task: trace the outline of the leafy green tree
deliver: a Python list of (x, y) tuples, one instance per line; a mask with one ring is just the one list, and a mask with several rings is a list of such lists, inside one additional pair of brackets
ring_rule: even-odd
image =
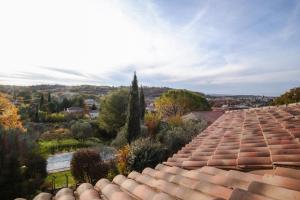
[(13, 199), (20, 196), (24, 197), (28, 197), (36, 192), (40, 187), (44, 181), (44, 179), (46, 176), (46, 160), (42, 157), (37, 154), (37, 149), (36, 145), (32, 142), (33, 140), (28, 132), (24, 132), (19, 129), (4, 129), (0, 126), (0, 189), (1, 199)]
[(92, 136), (92, 129), (91, 125), (87, 122), (82, 121), (78, 121), (74, 123), (71, 127), (71, 131), (74, 137), (75, 138), (80, 140), (84, 140)]
[(129, 96), (128, 111), (126, 127), (127, 127), (127, 139), (130, 144), (134, 139), (135, 139), (141, 134), (141, 130), (140, 113), (140, 107), (139, 94), (138, 83), (136, 73), (134, 73), (134, 76), (130, 90)]
[(61, 107), (61, 110), (65, 110), (67, 108), (71, 106), (71, 102), (66, 98), (63, 98), (63, 102), (62, 100), (60, 107)]
[(108, 132), (114, 135), (125, 125), (126, 121), (128, 102), (128, 97), (129, 93), (127, 89), (118, 89), (120, 90), (116, 90), (109, 93), (105, 96), (101, 98), (101, 102), (99, 120), (100, 127), (104, 129)]
[(275, 98), (271, 104), (274, 105), (281, 105), (293, 103), (300, 102), (300, 87), (296, 88), (291, 89), (280, 96), (276, 98)]
[(100, 179), (106, 177), (106, 175), (108, 171), (107, 167), (104, 162), (103, 162), (99, 153), (95, 151), (87, 149), (81, 149), (83, 150), (79, 150), (74, 153), (71, 162), (71, 172), (75, 179), (80, 182), (88, 182), (93, 184)]
[(13, 199), (19, 195), (23, 194), (21, 193), (23, 192), (18, 189), (22, 187), (21, 186), (23, 179), (20, 168), (20, 164), (19, 160), (20, 154), (18, 147), (18, 141), (15, 134), (10, 132), (10, 133), (1, 128), (0, 133), (0, 188), (1, 198), (6, 199)]
[(144, 93), (143, 87), (141, 87), (140, 94), (140, 112), (141, 120), (144, 120), (146, 105)]
[(190, 91), (184, 90), (169, 90), (161, 95), (155, 102), (155, 106), (159, 114), (161, 114), (163, 117), (180, 116), (192, 111), (206, 111), (211, 109), (209, 104), (207, 100), (202, 96), (196, 93)]
[(83, 108), (84, 104), (84, 100), (82, 96), (78, 95), (80, 96), (75, 96), (75, 97), (71, 99), (71, 105), (74, 106), (75, 106)]
[(53, 100), (52, 101), (48, 103), (48, 111), (51, 113), (57, 112), (58, 110), (59, 105), (57, 101)]
[(21, 120), (25, 121), (29, 119), (29, 104), (26, 104), (22, 103), (19, 107), (19, 112)]

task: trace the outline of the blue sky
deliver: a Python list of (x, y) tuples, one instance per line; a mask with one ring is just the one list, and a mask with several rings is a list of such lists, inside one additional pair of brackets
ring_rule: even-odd
[(74, 85), (85, 84), (108, 85), (128, 85), (132, 78), (133, 72), (137, 71), (139, 80), (143, 85), (164, 86), (189, 89), (207, 93), (277, 95), (292, 87), (300, 86), (300, 0), (229, 0), (225, 1), (215, 0), (109, 0), (54, 0), (50, 1), (42, 0), (11, 0), (0, 2), (0, 84), (16, 84), (21, 85), (44, 84), (63, 84)]

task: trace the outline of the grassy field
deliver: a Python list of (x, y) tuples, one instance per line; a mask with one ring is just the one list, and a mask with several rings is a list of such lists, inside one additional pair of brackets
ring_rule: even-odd
[(90, 147), (96, 146), (103, 143), (100, 139), (96, 138), (90, 138), (84, 141), (73, 139), (68, 139), (54, 140), (50, 140), (40, 141), (39, 143), (40, 149), (40, 153), (45, 156), (59, 152), (62, 152), (75, 151), (76, 149)]
[(73, 186), (75, 186), (75, 181), (72, 175), (71, 174), (70, 170), (67, 171), (59, 172), (48, 174), (47, 179), (46, 177), (46, 182), (51, 188), (52, 182), (53, 177), (55, 177), (55, 187), (57, 188), (66, 187), (66, 174), (68, 177), (68, 187)]

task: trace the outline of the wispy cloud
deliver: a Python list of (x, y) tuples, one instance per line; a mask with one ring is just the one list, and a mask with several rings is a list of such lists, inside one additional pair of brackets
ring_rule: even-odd
[[(299, 68), (300, 58), (300, 1), (296, 0), (252, 1), (226, 1), (206, 0), (172, 1), (98, 0), (85, 1), (81, 0), (54, 0), (50, 2), (45, 0), (29, 0), (25, 2), (20, 0), (0, 1), (0, 24), (1, 28), (0, 37), (0, 83), (19, 84), (57, 83), (64, 84), (94, 84), (125, 85), (129, 84), (133, 71), (137, 71), (140, 79), (145, 84), (194, 89), (210, 93), (223, 92), (243, 93), (245, 88), (251, 89), (250, 93), (279, 94), (283, 91), (300, 83), (297, 78), (300, 74)], [(255, 85), (260, 82), (259, 90)], [(284, 87), (278, 86), (279, 81)]]

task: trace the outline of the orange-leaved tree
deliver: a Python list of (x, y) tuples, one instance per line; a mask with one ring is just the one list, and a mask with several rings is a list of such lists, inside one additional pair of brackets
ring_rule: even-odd
[(128, 175), (129, 174), (128, 167), (128, 160), (130, 148), (130, 147), (127, 143), (127, 145), (118, 150), (117, 159), (117, 168), (119, 172), (120, 173), (124, 175)]
[(148, 132), (151, 137), (154, 137), (158, 129), (159, 124), (161, 120), (161, 118), (159, 114), (155, 113), (148, 112), (145, 114), (144, 121), (145, 125), (147, 126)]
[(18, 110), (15, 105), (13, 105), (7, 97), (2, 93), (0, 93), (0, 125), (4, 127), (5, 129), (14, 128), (18, 128), (24, 130), (20, 117), (18, 113)]

